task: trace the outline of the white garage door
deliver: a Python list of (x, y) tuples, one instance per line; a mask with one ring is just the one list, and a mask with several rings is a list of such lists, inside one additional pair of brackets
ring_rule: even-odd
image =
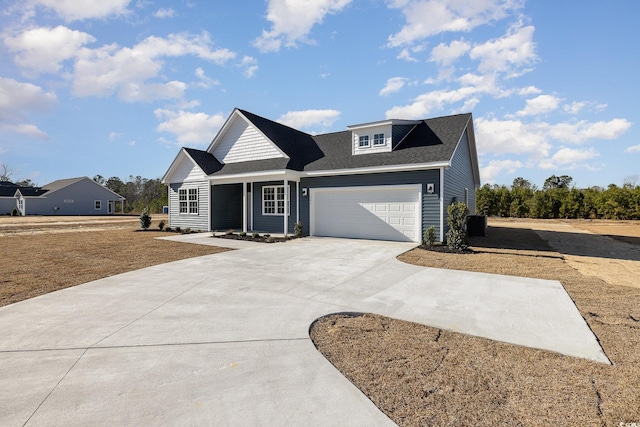
[(421, 185), (412, 185), (410, 186), (390, 186), (331, 188), (311, 189), (310, 195), (311, 213), (311, 234), (317, 236), (323, 236), (417, 242), (421, 241)]

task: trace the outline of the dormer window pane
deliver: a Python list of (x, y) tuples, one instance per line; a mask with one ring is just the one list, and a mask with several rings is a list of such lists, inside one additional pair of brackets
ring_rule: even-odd
[(374, 138), (373, 145), (375, 146), (384, 145), (385, 143), (384, 133), (377, 133), (379, 134), (374, 134)]
[(369, 147), (369, 135), (359, 136), (359, 147)]

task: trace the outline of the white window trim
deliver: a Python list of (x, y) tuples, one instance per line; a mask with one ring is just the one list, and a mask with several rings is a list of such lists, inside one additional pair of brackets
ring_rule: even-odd
[[(377, 147), (381, 147), (386, 145), (386, 138), (384, 133), (382, 132), (377, 133), (373, 134), (373, 142), (372, 146)], [(376, 143), (376, 139), (375, 137), (379, 135), (382, 135), (381, 143)]]
[[(262, 187), (262, 216), (284, 216), (286, 213), (277, 213), (279, 200), (277, 196), (279, 188), (285, 189), (284, 185), (270, 185)], [(266, 213), (265, 189), (273, 189), (274, 193), (274, 205), (275, 213)], [(287, 216), (290, 216), (290, 208), (291, 200), (289, 188), (286, 188), (283, 193), (285, 199), (282, 201), (287, 201), (285, 208)]]
[(94, 210), (102, 210), (102, 205), (101, 200), (94, 200)]
[[(370, 135), (359, 135), (358, 138), (358, 148), (361, 149), (370, 148), (371, 146), (371, 140), (369, 136)], [(363, 145), (362, 142), (365, 137), (366, 139), (366, 145)]]
[[(185, 188), (180, 188), (178, 191), (178, 211), (179, 215), (199, 215), (199, 188), (195, 187), (187, 187)], [(182, 212), (182, 203), (186, 203), (186, 212)], [(185, 199), (181, 201), (180, 196), (181, 192), (184, 192), (185, 196)], [(195, 197), (193, 200), (191, 197), (191, 190), (195, 190)], [(192, 210), (191, 205), (192, 201), (196, 203), (195, 210)]]

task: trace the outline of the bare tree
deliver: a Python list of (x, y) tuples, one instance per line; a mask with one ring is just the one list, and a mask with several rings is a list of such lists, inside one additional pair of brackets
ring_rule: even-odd
[(12, 169), (7, 165), (3, 163), (0, 163), (0, 181), (11, 181), (11, 177), (12, 177), (14, 173)]

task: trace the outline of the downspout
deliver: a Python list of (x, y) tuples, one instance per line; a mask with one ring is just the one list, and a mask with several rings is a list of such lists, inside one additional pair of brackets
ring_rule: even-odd
[(440, 241), (444, 243), (444, 169), (442, 166), (440, 169)]

